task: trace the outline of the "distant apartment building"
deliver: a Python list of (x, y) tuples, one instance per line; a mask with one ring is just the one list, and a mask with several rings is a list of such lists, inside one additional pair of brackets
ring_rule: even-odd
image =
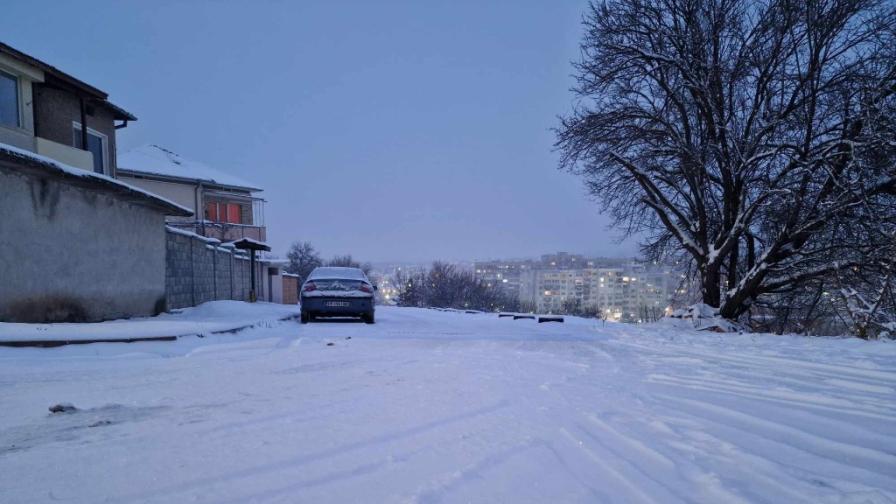
[(539, 312), (550, 313), (561, 312), (569, 302), (577, 300), (585, 307), (591, 304), (594, 286), (591, 280), (591, 271), (586, 269), (532, 269), (521, 276), (520, 302), (524, 306), (534, 309)]
[(538, 260), (513, 260), (476, 262), (474, 270), (477, 277), (488, 284), (497, 286), (519, 299), (522, 307), (544, 313), (556, 313), (574, 310), (581, 313), (619, 321), (636, 321), (656, 318), (668, 309), (681, 277), (671, 268), (611, 258), (588, 258), (582, 255), (559, 252), (544, 255)]
[(533, 307), (537, 312), (550, 313), (564, 312), (574, 307), (578, 312), (614, 320), (635, 322), (650, 318), (656, 318), (668, 308), (673, 297), (677, 275), (667, 270), (653, 271), (638, 264), (630, 264), (623, 267), (601, 268), (589, 267), (578, 269), (533, 269), (521, 277), (520, 299), (521, 305)]
[(264, 220), (264, 199), (258, 196), (261, 189), (232, 175), (217, 170), (200, 162), (188, 159), (168, 149), (155, 145), (145, 145), (120, 154), (118, 162), (118, 178), (130, 184), (152, 192), (193, 210), (195, 218), (174, 217), (168, 218), (168, 225), (193, 232), (202, 236), (228, 242), (246, 238), (264, 242), (267, 236)]
[(473, 266), (473, 270), (476, 277), (484, 282), (490, 287), (495, 286), (500, 288), (509, 295), (515, 297), (520, 297), (521, 279), (527, 272), (532, 270), (536, 263), (530, 260), (516, 261), (494, 261), (476, 262)]
[(570, 254), (566, 252), (558, 252), (553, 254), (546, 254), (541, 256), (539, 266), (544, 269), (577, 269), (585, 267), (588, 264), (586, 258), (582, 255), (574, 254)]

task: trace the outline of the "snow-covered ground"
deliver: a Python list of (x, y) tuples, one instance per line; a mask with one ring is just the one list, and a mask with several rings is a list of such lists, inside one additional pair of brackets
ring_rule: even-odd
[(0, 341), (46, 341), (109, 340), (129, 338), (143, 338), (192, 335), (204, 335), (241, 328), (251, 325), (267, 323), (286, 317), (297, 316), (299, 311), (297, 306), (267, 303), (252, 304), (235, 301), (215, 301), (198, 306), (162, 314), (156, 317), (114, 320), (96, 323), (62, 323), (50, 324), (0, 323)]
[[(896, 344), (853, 340), (698, 333), (668, 326), (631, 326), (572, 319), (561, 325), (488, 316), (380, 307), (377, 324), (276, 322), (237, 333), (163, 343), (103, 344), (51, 349), (0, 349), (0, 503), (67, 502), (604, 502), (645, 503), (830, 502), (869, 503), (896, 502)], [(80, 412), (51, 415), (46, 408), (60, 402), (72, 402)]]

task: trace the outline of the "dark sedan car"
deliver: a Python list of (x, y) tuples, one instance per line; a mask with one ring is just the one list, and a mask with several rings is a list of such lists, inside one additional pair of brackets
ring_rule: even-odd
[(347, 267), (319, 267), (312, 271), (303, 285), (301, 291), (301, 322), (306, 323), (318, 317), (359, 317), (369, 324), (374, 324), (374, 292), (376, 288), (368, 279), (361, 269)]

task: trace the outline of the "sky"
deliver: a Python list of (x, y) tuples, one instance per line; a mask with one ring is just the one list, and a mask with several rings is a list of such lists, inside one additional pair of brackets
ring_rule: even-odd
[(622, 241), (576, 177), (558, 170), (552, 129), (573, 106), (571, 61), (577, 57), (585, 0), (418, 2), (172, 2), (41, 2), (5, 0), (0, 25), (1, 40), (109, 93), (110, 100), (139, 118), (118, 133), (119, 152), (151, 142), (262, 186), (269, 243), (281, 254), (294, 240), (310, 241), (325, 257), (346, 253), (366, 261), (417, 261), (531, 257), (555, 251), (629, 257), (638, 251), (634, 239)]

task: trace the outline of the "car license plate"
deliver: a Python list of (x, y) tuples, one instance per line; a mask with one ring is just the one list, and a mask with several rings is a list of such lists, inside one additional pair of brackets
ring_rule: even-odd
[(324, 304), (329, 307), (346, 307), (350, 306), (350, 303), (346, 301), (328, 301)]

